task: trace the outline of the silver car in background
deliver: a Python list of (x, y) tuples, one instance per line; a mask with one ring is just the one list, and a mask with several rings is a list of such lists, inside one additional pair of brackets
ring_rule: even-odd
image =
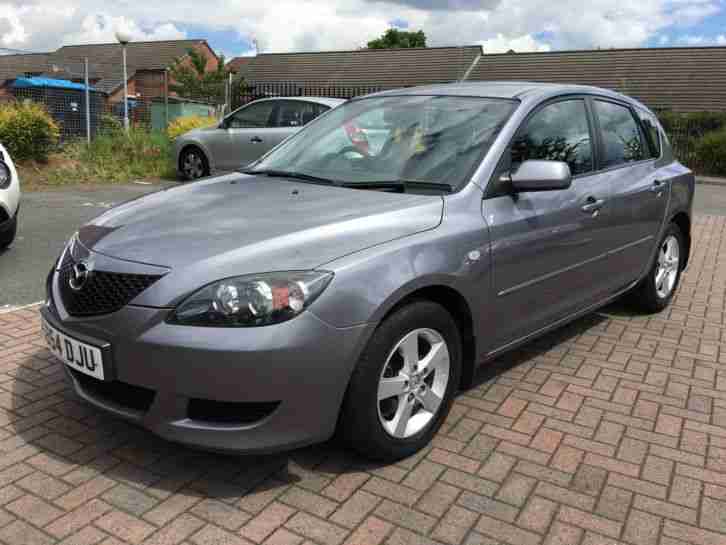
[(41, 310), (49, 348), (61, 360), (76, 393), (94, 405), (135, 422), (168, 439), (212, 449), (254, 452), (292, 448), (329, 439), (337, 428), (350, 445), (366, 456), (389, 461), (407, 456), (428, 444), (445, 419), (457, 391), (470, 385), (477, 366), (626, 294), (643, 312), (660, 312), (671, 302), (690, 253), (694, 174), (676, 160), (656, 115), (638, 101), (601, 88), (530, 83), (479, 82), (404, 89), (353, 99), (316, 120), (242, 173), (238, 172), (159, 192), (112, 209), (79, 229), (48, 275), (48, 302)]
[(220, 123), (212, 127), (193, 130), (177, 138), (175, 144), (175, 157), (178, 173), (184, 180), (192, 180), (207, 176), (216, 171), (236, 170), (256, 160), (275, 146), (323, 113), (345, 101), (341, 99), (318, 97), (276, 97), (256, 100), (236, 110), (222, 119)]

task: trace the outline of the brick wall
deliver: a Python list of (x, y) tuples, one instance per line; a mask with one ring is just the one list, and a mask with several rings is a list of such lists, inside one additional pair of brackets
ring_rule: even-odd
[(164, 86), (165, 88), (164, 74), (164, 70), (141, 70), (136, 72), (134, 79), (135, 81), (135, 90), (145, 99), (164, 96)]
[[(138, 92), (142, 99), (147, 99), (164, 96), (164, 70), (137, 70), (134, 76), (129, 80), (128, 91), (130, 96), (135, 96)], [(213, 71), (217, 69), (219, 61), (213, 51), (205, 44), (200, 44), (194, 48), (201, 53), (207, 60), (207, 71)], [(123, 99), (123, 88), (121, 87), (110, 95), (108, 100), (110, 103), (121, 102)], [(188, 66), (191, 62), (187, 57), (181, 64)], [(169, 95), (176, 95), (173, 92)], [(174, 82), (170, 78), (170, 83)]]

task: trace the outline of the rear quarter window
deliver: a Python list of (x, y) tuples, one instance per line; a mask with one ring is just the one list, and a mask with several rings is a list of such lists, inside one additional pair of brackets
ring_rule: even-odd
[(636, 110), (640, 119), (648, 140), (648, 150), (650, 153), (650, 157), (657, 158), (661, 156), (661, 146), (662, 148), (661, 133), (658, 123), (654, 115), (648, 112), (641, 110)]

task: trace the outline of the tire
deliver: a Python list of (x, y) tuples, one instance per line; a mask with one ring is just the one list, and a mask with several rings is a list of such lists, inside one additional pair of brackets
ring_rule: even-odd
[[(416, 301), (398, 309), (380, 324), (367, 345), (352, 375), (343, 405), (339, 422), (339, 434), (350, 447), (365, 457), (381, 461), (390, 462), (409, 456), (427, 446), (447, 416), (459, 385), (462, 365), (462, 341), (456, 322), (442, 306), (428, 301)], [(414, 361), (420, 370), (428, 355), (437, 354), (431, 361), (436, 362), (432, 372), (412, 375), (413, 379), (403, 381), (405, 361), (402, 355), (406, 347), (419, 346)], [(394, 396), (379, 399), (379, 390), (385, 381), (396, 387)], [(401, 417), (410, 407), (412, 415), (405, 421)]]
[[(642, 311), (648, 313), (656, 313), (665, 309), (670, 303), (678, 287), (686, 256), (685, 255), (686, 247), (682, 232), (675, 223), (671, 223), (666, 230), (659, 243), (655, 260), (649, 272), (634, 291), (631, 298), (633, 303)], [(665, 264), (666, 270), (663, 278), (658, 277)], [(673, 248), (677, 248), (677, 257), (672, 254)]]
[(4, 231), (0, 231), (0, 251), (3, 251), (11, 245), (15, 239), (17, 233), (18, 223), (18, 213), (10, 221), (8, 227), (7, 225)]
[(209, 175), (210, 172), (208, 160), (202, 150), (195, 146), (189, 146), (184, 149), (180, 155), (179, 164), (179, 169), (184, 180), (192, 181)]

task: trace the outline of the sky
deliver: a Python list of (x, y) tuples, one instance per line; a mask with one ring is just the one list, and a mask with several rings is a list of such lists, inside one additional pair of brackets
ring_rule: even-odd
[(123, 30), (135, 40), (205, 38), (216, 51), (228, 58), (260, 52), (312, 51), (359, 48), (391, 27), (425, 31), (430, 46), (483, 44), (485, 52), (534, 51), (593, 48), (704, 45), (726, 45), (726, 0), (525, 0), (261, 0), (154, 0), (143, 2), (136, 0), (0, 0), (0, 48), (45, 52), (66, 44), (113, 42), (116, 29)]

